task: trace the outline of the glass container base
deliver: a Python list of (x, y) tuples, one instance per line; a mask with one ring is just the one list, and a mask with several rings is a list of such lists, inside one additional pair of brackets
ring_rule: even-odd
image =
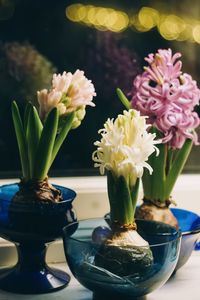
[(0, 186), (0, 236), (5, 239), (15, 244), (18, 252), (18, 263), (13, 267), (0, 270), (0, 289), (12, 292), (24, 294), (37, 294), (53, 292), (66, 286), (69, 282), (70, 276), (64, 272), (50, 268), (45, 261), (47, 248), (49, 244), (62, 237), (62, 227), (71, 224), (71, 234), (77, 229), (77, 219), (72, 207), (72, 202), (77, 194), (73, 190), (59, 186), (53, 186), (61, 191), (63, 197), (63, 201), (50, 203), (29, 201), (15, 204), (13, 198), (19, 190), (18, 184), (11, 184), (9, 185)]
[(18, 254), (18, 261), (16, 265), (12, 267), (8, 268), (4, 268), (0, 270), (0, 288), (7, 291), (16, 293), (27, 294), (34, 294), (49, 293), (63, 288), (67, 286), (70, 280), (70, 276), (66, 273), (60, 270), (49, 267), (45, 262), (46, 248), (46, 244), (38, 244), (32, 245), (30, 244), (26, 245), (20, 244), (16, 245)]

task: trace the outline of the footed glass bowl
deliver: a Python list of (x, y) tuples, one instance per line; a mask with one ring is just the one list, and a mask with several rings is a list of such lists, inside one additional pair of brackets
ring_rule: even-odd
[[(70, 237), (71, 225), (66, 226), (63, 230), (64, 232), (64, 246), (66, 258), (70, 268), (73, 274), (82, 285), (94, 292), (95, 299), (108, 299), (108, 297), (126, 297), (126, 299), (134, 299), (148, 294), (165, 283), (173, 272), (178, 260), (180, 246), (181, 234), (174, 228), (168, 225), (159, 222), (139, 220), (137, 222), (138, 231), (143, 238), (149, 242), (150, 248), (153, 258), (149, 266), (145, 270), (141, 267), (136, 270), (135, 268), (129, 269), (129, 276), (120, 276), (105, 268), (100, 267), (95, 262), (96, 257), (101, 253), (101, 248), (105, 240), (110, 233), (111, 229), (105, 219), (87, 219), (79, 222), (78, 228), (74, 234)], [(143, 247), (139, 247), (141, 251)]]
[(77, 229), (76, 217), (72, 208), (72, 202), (77, 194), (73, 190), (59, 186), (54, 186), (61, 190), (64, 200), (58, 203), (45, 203), (33, 204), (29, 202), (28, 204), (16, 204), (12, 202), (13, 197), (19, 189), (18, 184), (11, 184), (9, 185), (0, 186), (0, 236), (5, 239), (15, 243), (18, 254), (18, 263), (13, 267), (6, 268), (0, 270), (0, 289), (12, 292), (28, 294), (35, 294), (53, 292), (66, 286), (70, 280), (70, 276), (66, 272), (51, 268), (46, 264), (45, 259), (47, 247), (49, 243), (62, 237), (62, 228), (67, 225), (73, 223), (71, 227), (71, 234)]
[(181, 247), (179, 257), (175, 271), (179, 269), (187, 262), (191, 255), (193, 250), (200, 250), (200, 216), (191, 211), (186, 210), (177, 208), (172, 208), (171, 210), (178, 221), (179, 226), (182, 234)]

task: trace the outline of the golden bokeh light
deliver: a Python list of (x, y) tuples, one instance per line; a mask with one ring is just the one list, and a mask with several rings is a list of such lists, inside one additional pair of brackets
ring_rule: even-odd
[(179, 35), (177, 39), (177, 41), (187, 41), (189, 40), (190, 42), (193, 38), (192, 34), (193, 28), (194, 27), (190, 24), (186, 24), (185, 28)]
[(79, 9), (80, 9), (84, 6), (80, 4), (75, 4), (77, 5), (69, 5), (71, 6), (67, 7), (65, 13), (66, 11), (66, 15), (69, 20), (75, 22), (80, 22), (81, 20), (79, 18), (79, 12), (78, 14)]
[(115, 32), (120, 32), (124, 30), (128, 27), (129, 23), (129, 19), (128, 15), (122, 12), (119, 12), (117, 16), (117, 18), (114, 24), (112, 25), (114, 26), (110, 26), (110, 29)]
[(192, 31), (193, 35), (194, 41), (200, 44), (200, 24), (197, 24), (193, 29), (193, 33)]
[(161, 21), (158, 27), (158, 29), (162, 37), (163, 36), (165, 39), (170, 40), (176, 40), (179, 36), (182, 31), (184, 31), (186, 25), (185, 24), (183, 20), (175, 15), (171, 14), (161, 18)]
[(142, 7), (139, 12), (138, 15), (138, 27), (140, 27), (142, 31), (148, 31), (152, 29), (154, 27), (159, 23), (159, 12), (156, 10), (152, 8), (148, 7)]
[(140, 32), (147, 32), (153, 28), (157, 28), (161, 36), (166, 40), (189, 41), (193, 42), (200, 43), (200, 24), (198, 20), (194, 20), (177, 16), (173, 14), (165, 14), (151, 7), (143, 7), (137, 12), (133, 12), (133, 11), (128, 14), (120, 10), (117, 10), (113, 8), (101, 7), (96, 6), (92, 5), (86, 5), (78, 3), (79, 4), (72, 4), (66, 8), (66, 17), (71, 21), (80, 23), (86, 26), (93, 27), (99, 30), (104, 31), (109, 30), (115, 32), (121, 32), (125, 30), (129, 27)]
[(88, 26), (94, 26), (96, 29), (101, 30), (110, 30), (116, 32), (120, 32), (126, 29), (129, 25), (129, 18), (127, 14), (121, 11), (115, 10), (111, 8), (98, 7), (90, 5), (77, 4), (73, 4), (66, 8), (66, 15), (69, 20), (75, 22), (80, 22)]
[(83, 22), (87, 23), (88, 24), (95, 25), (96, 21), (96, 15), (97, 11), (95, 7), (91, 6), (87, 6), (89, 7), (86, 7), (86, 14), (84, 20), (83, 18)]

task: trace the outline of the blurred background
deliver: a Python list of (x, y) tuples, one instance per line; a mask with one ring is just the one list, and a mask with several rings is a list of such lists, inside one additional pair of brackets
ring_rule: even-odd
[[(57, 0), (0, 0), (0, 177), (13, 177), (20, 176), (20, 166), (17, 146), (11, 118), (10, 107), (12, 101), (16, 100), (22, 109), (26, 101), (31, 101), (37, 105), (36, 94), (37, 90), (50, 87), (53, 72), (73, 71), (78, 68), (84, 70), (87, 77), (93, 81), (98, 96), (93, 99), (97, 107), (87, 109), (86, 117), (79, 128), (71, 131), (53, 165), (51, 172), (51, 176), (77, 176), (98, 174), (98, 170), (94, 170), (91, 158), (94, 148), (93, 143), (99, 138), (97, 131), (101, 128), (108, 117), (114, 117), (124, 109), (116, 96), (115, 87), (119, 87), (129, 96), (135, 76), (141, 72), (144, 64), (144, 58), (148, 53), (157, 51), (158, 48), (172, 48), (173, 52), (178, 51), (182, 52), (183, 67), (184, 71), (190, 74), (200, 83), (200, 9), (199, 0), (170, 0), (166, 1), (150, 0), (95, 0), (81, 0), (77, 1)], [(184, 171), (194, 173), (200, 171), (199, 147), (194, 147)]]

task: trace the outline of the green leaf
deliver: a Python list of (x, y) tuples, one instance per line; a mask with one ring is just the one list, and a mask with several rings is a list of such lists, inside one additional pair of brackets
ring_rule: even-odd
[(30, 169), (30, 175), (32, 179), (34, 173), (34, 169), (36, 165), (36, 155), (37, 149), (41, 135), (43, 127), (42, 123), (40, 119), (37, 111), (36, 108), (31, 105), (29, 108), (29, 112), (26, 132), (27, 130), (27, 137), (26, 135), (28, 147), (28, 153)]
[[(152, 167), (153, 171), (153, 172), (150, 176), (149, 170), (145, 169), (144, 172), (142, 179), (143, 184), (144, 196), (147, 199), (164, 201), (164, 193), (166, 176), (165, 172), (166, 162), (167, 149), (165, 144), (158, 144), (157, 146), (159, 150), (160, 151), (158, 156), (157, 157), (155, 152), (151, 154), (148, 160), (148, 164)], [(151, 133), (156, 133), (157, 138), (161, 138), (160, 133), (157, 129), (152, 127), (151, 129)]]
[(114, 175), (113, 175), (111, 171), (108, 171), (107, 174), (107, 188), (109, 201), (110, 205), (110, 209), (111, 219), (113, 221), (117, 219), (118, 217), (117, 203), (116, 192), (116, 179)]
[(66, 120), (63, 125), (55, 141), (55, 142), (52, 153), (51, 161), (50, 165), (52, 164), (58, 152), (64, 141), (67, 136), (67, 135), (71, 128), (74, 118), (75, 113), (73, 112), (66, 117)]
[(119, 176), (121, 177), (117, 178), (116, 189), (116, 195), (118, 203), (117, 210), (118, 208), (118, 219), (121, 224), (132, 224), (134, 219), (134, 215), (132, 201), (131, 195), (128, 184), (127, 184), (126, 180), (123, 176)]
[(193, 142), (191, 139), (187, 139), (184, 144), (182, 148), (179, 150), (178, 150), (177, 154), (174, 159), (167, 177), (166, 180), (166, 182), (165, 199), (169, 199), (171, 193), (178, 177), (179, 175), (182, 171), (185, 164), (190, 153), (192, 148)]
[(131, 107), (131, 105), (129, 101), (121, 90), (122, 89), (117, 88), (116, 91), (118, 96), (120, 100), (127, 110), (129, 110)]
[(155, 155), (155, 151), (153, 154), (153, 161), (152, 166), (153, 170), (152, 177), (152, 188), (153, 200), (157, 200), (164, 201), (165, 199), (163, 198), (164, 194), (165, 184), (166, 177), (165, 173), (166, 161), (167, 149), (167, 145), (165, 144), (159, 144), (158, 147), (159, 151), (160, 151), (158, 156)]
[(113, 175), (112, 172), (108, 172), (107, 176), (108, 192), (109, 199), (111, 212), (111, 217), (112, 221), (117, 221), (121, 224), (132, 224), (134, 219), (134, 215), (133, 211), (132, 200), (128, 184), (127, 185), (126, 179), (122, 176), (118, 177), (118, 178)]
[(133, 213), (134, 216), (135, 214), (135, 212), (138, 198), (139, 190), (140, 182), (140, 178), (137, 178), (135, 185), (130, 189), (132, 201)]
[(21, 163), (23, 178), (27, 180), (29, 179), (29, 171), (28, 154), (26, 142), (25, 135), (21, 118), (18, 107), (16, 102), (14, 101), (12, 104), (12, 115), (15, 131), (18, 145)]
[(57, 108), (55, 108), (51, 110), (46, 119), (44, 125), (39, 143), (36, 155), (36, 159), (37, 165), (35, 166), (34, 175), (34, 179), (41, 180), (45, 179), (49, 170), (51, 162), (52, 153), (54, 145), (58, 127), (58, 116), (59, 116)]
[(30, 103), (29, 101), (26, 105), (24, 113), (24, 127), (25, 137), (27, 133), (28, 124), (28, 121), (29, 113), (32, 107), (31, 101)]

